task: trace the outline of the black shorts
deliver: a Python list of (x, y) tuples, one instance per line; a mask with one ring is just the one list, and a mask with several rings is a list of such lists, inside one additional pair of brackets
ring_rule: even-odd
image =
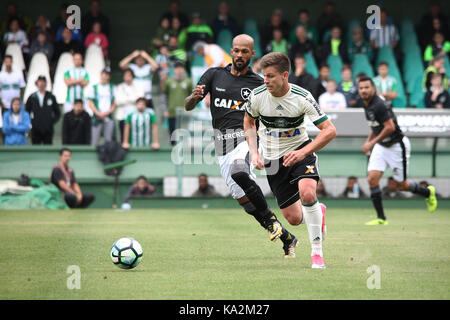
[[(289, 167), (283, 166), (283, 157), (276, 160), (265, 160), (265, 166), (269, 185), (277, 200), (278, 205), (280, 209), (288, 207), (300, 199), (298, 184), (298, 180), (305, 178), (312, 178), (318, 182), (320, 178), (318, 170), (318, 158), (314, 153), (309, 155), (301, 161)], [(301, 145), (296, 150), (303, 148), (306, 145), (312, 141), (310, 140)]]

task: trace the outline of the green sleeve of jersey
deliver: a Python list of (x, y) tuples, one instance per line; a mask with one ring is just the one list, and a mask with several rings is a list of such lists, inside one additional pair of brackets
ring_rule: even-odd
[(70, 73), (68, 69), (64, 74), (64, 79), (70, 78)]
[(157, 118), (155, 113), (152, 113), (150, 116), (150, 122), (153, 123), (157, 123)]
[(89, 75), (86, 71), (84, 78), (85, 81), (89, 82), (90, 78), (89, 80)]
[(128, 115), (125, 120), (125, 124), (126, 123), (130, 124), (131, 123), (132, 113), (128, 114)]

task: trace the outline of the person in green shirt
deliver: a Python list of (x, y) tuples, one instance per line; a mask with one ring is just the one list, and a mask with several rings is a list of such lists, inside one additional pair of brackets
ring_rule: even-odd
[(294, 28), (291, 31), (289, 36), (289, 40), (292, 45), (294, 45), (297, 41), (296, 33), (296, 29), (298, 26), (302, 26), (305, 28), (307, 37), (308, 40), (312, 41), (315, 46), (318, 44), (318, 33), (317, 28), (310, 24), (310, 20), (309, 11), (306, 9), (300, 9), (298, 12), (298, 21)]
[(352, 40), (348, 47), (348, 57), (351, 63), (352, 62), (353, 62), (356, 55), (361, 54), (365, 54), (369, 60), (369, 61), (373, 61), (374, 56), (372, 48), (368, 41), (364, 40), (363, 30), (361, 27), (357, 27), (352, 30)]
[(424, 61), (428, 62), (429, 61), (430, 61), (436, 56), (448, 54), (450, 51), (450, 41), (445, 41), (444, 35), (440, 32), (436, 32), (433, 36), (433, 42), (429, 45), (426, 48), (424, 52)]
[(448, 90), (448, 79), (446, 75), (445, 63), (445, 59), (443, 55), (439, 55), (430, 61), (430, 65), (425, 69), (424, 74), (422, 85), (423, 85), (423, 91), (425, 92), (430, 88), (431, 84), (431, 77), (433, 73), (438, 73), (442, 75), (442, 84), (445, 90)]
[(386, 105), (392, 105), (392, 101), (397, 97), (398, 93), (398, 85), (396, 79), (393, 77), (388, 75), (389, 71), (389, 67), (387, 62), (380, 62), (378, 67), (378, 71), (379, 75), (373, 79), (373, 81), (377, 90), (377, 94), (383, 96), (386, 101)]
[(124, 149), (128, 149), (131, 147), (150, 147), (150, 143), (153, 149), (159, 149), (157, 117), (152, 109), (146, 107), (146, 99), (142, 97), (137, 99), (136, 104), (137, 110), (134, 111), (128, 114), (125, 121), (124, 133), (124, 137), (122, 145)]
[[(169, 139), (171, 136), (175, 129), (176, 123), (176, 110), (178, 107), (184, 109), (184, 101), (187, 96), (189, 96), (193, 89), (193, 84), (191, 79), (186, 76), (184, 65), (181, 61), (177, 61), (174, 66), (174, 76), (167, 79), (165, 83), (162, 91), (166, 96), (167, 105), (167, 109), (164, 113), (164, 117), (168, 119), (169, 129)], [(171, 144), (175, 145), (176, 141), (171, 139)]]
[[(186, 39), (185, 41), (186, 45), (185, 50), (190, 51), (195, 43), (200, 40), (209, 43), (213, 43), (213, 32), (211, 28), (207, 24), (203, 23), (200, 15), (197, 11), (192, 14), (192, 21), (191, 25), (187, 27), (186, 32)], [(179, 39), (180, 43), (185, 40)]]
[(290, 44), (287, 40), (283, 38), (283, 34), (281, 29), (279, 28), (274, 28), (273, 33), (273, 38), (269, 43), (266, 48), (266, 53), (275, 52), (281, 52), (287, 55), (289, 54), (291, 46)]

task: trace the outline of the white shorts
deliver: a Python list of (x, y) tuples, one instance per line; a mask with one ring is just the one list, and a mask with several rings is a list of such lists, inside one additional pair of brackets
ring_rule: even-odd
[(405, 135), (401, 142), (396, 143), (389, 147), (384, 147), (377, 143), (374, 147), (369, 158), (368, 171), (380, 171), (385, 172), (387, 165), (392, 169), (393, 173), (393, 177), (395, 181), (401, 182), (407, 180), (407, 173), (409, 164), (410, 152), (411, 148), (409, 139)]
[(238, 144), (234, 150), (222, 156), (218, 156), (219, 163), (222, 177), (224, 178), (227, 185), (230, 191), (231, 195), (234, 199), (238, 199), (244, 197), (245, 193), (241, 188), (231, 177), (231, 166), (234, 161), (240, 159), (245, 161), (247, 157), (247, 162), (249, 166), (250, 177), (254, 179), (256, 177), (253, 172), (254, 167), (251, 163), (249, 149), (248, 145), (246, 141), (242, 141), (242, 142)]

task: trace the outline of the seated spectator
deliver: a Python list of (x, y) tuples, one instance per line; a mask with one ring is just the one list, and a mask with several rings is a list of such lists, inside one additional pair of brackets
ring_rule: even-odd
[(446, 91), (447, 89), (448, 91), (448, 79), (446, 75), (446, 70), (444, 65), (445, 61), (444, 56), (440, 55), (438, 55), (432, 60), (431, 61), (430, 65), (426, 68), (424, 72), (423, 83), (423, 91), (427, 92), (426, 91), (430, 89), (431, 83), (431, 76), (435, 73), (441, 74), (442, 78), (442, 85)]
[(66, 148), (62, 148), (59, 153), (59, 163), (53, 167), (51, 175), (51, 183), (55, 184), (60, 190), (64, 195), (64, 199), (67, 205), (71, 208), (87, 208), (95, 199), (95, 195), (88, 193), (82, 191), (75, 177), (74, 171), (69, 165), (71, 158), (71, 150)]
[(3, 39), (3, 44), (5, 48), (10, 44), (14, 43), (18, 44), (21, 48), (23, 53), (28, 53), (29, 51), (29, 43), (28, 38), (24, 30), (20, 29), (19, 20), (15, 18), (11, 20), (9, 27), (9, 31), (4, 34)]
[[(164, 113), (164, 117), (168, 119), (169, 127), (169, 139), (171, 139), (171, 136), (174, 131), (176, 127), (176, 111), (178, 107), (183, 109), (184, 105), (184, 100), (186, 96), (190, 95), (193, 89), (193, 85), (192, 81), (186, 74), (185, 68), (183, 63), (179, 61), (175, 64), (173, 77), (169, 77), (165, 83), (162, 91), (166, 95), (167, 107)], [(172, 145), (176, 144), (176, 140), (169, 140)]]
[(352, 40), (348, 47), (348, 58), (350, 62), (353, 62), (355, 58), (358, 54), (365, 54), (368, 58), (369, 61), (373, 61), (374, 57), (373, 51), (371, 45), (366, 40), (364, 37), (363, 31), (361, 27), (358, 27), (352, 30)]
[(195, 11), (192, 15), (192, 21), (191, 25), (187, 27), (186, 32), (186, 46), (185, 48), (187, 52), (193, 49), (193, 46), (196, 42), (201, 41), (208, 43), (212, 43), (214, 36), (212, 29), (208, 25), (203, 22), (199, 13)]
[(399, 53), (399, 48), (398, 44), (400, 39), (398, 31), (395, 25), (388, 23), (388, 17), (386, 9), (382, 8), (380, 15), (380, 28), (376, 28), (371, 30), (370, 37), (370, 42), (373, 50), (377, 51), (384, 46), (389, 46), (392, 48), (397, 59), (398, 60), (400, 52)]
[(323, 110), (342, 110), (347, 108), (347, 105), (345, 97), (342, 93), (336, 91), (337, 87), (337, 82), (333, 79), (328, 79), (327, 84), (326, 92), (319, 96), (318, 102), (320, 106)]
[(205, 174), (200, 174), (198, 177), (198, 182), (199, 186), (197, 190), (191, 195), (191, 197), (195, 197), (202, 198), (207, 197), (211, 198), (216, 197), (222, 197), (222, 195), (215, 190), (214, 186), (210, 185), (208, 181), (208, 176)]
[(20, 29), (24, 30), (26, 32), (24, 33), (29, 33), (31, 30), (33, 24), (33, 20), (27, 16), (18, 11), (17, 5), (13, 2), (9, 2), (6, 9), (7, 15), (1, 18), (0, 19), (0, 34), (2, 34), (6, 33), (9, 27), (11, 22), (13, 19), (17, 19), (19, 21)]
[(433, 35), (437, 32), (441, 32), (447, 40), (450, 38), (448, 22), (448, 17), (442, 12), (440, 4), (437, 2), (433, 2), (429, 8), (429, 12), (423, 15), (419, 24), (418, 31), (418, 36), (422, 51), (432, 40)]
[(320, 66), (319, 71), (319, 76), (315, 84), (315, 97), (317, 100), (319, 96), (325, 92), (326, 92), (327, 82), (329, 78), (330, 72), (330, 67), (326, 64), (324, 64)]
[(427, 91), (425, 97), (425, 106), (428, 108), (435, 108), (437, 109), (450, 108), (450, 96), (448, 91), (443, 89), (442, 82), (442, 75), (438, 73), (433, 73), (431, 77), (431, 85)]
[(135, 112), (136, 106), (136, 100), (140, 97), (144, 97), (144, 91), (141, 85), (140, 85), (134, 81), (134, 74), (132, 69), (128, 68), (123, 71), (123, 82), (117, 86), (116, 95), (116, 110), (114, 114), (115, 120), (119, 122), (120, 137), (120, 141), (123, 141), (123, 132), (124, 128), (125, 120), (129, 113)]
[(358, 184), (358, 178), (354, 176), (350, 176), (347, 181), (347, 185), (341, 195), (341, 197), (348, 198), (365, 198), (366, 194), (360, 188)]
[(124, 203), (129, 203), (131, 198), (143, 198), (154, 197), (156, 189), (152, 184), (148, 182), (147, 178), (141, 174), (129, 189), (124, 201)]
[(403, 198), (405, 197), (403, 193), (401, 193), (397, 187), (397, 184), (392, 176), (388, 178), (387, 184), (386, 186), (382, 188), (382, 197), (385, 198), (390, 198), (394, 199), (399, 198)]
[[(186, 29), (182, 27), (179, 19), (175, 17), (171, 20), (171, 26), (172, 36), (177, 37), (178, 47), (181, 49), (185, 50), (185, 48), (187, 37)], [(170, 43), (169, 42), (169, 45), (170, 47)], [(169, 41), (170, 42), (170, 38)]]
[(274, 28), (273, 31), (273, 35), (272, 39), (268, 44), (266, 47), (266, 53), (275, 52), (281, 52), (287, 55), (288, 55), (289, 52), (291, 48), (291, 46), (288, 42), (283, 36), (282, 30), (278, 28)]
[(56, 63), (61, 55), (61, 54), (65, 52), (69, 52), (72, 54), (77, 53), (81, 53), (83, 52), (83, 48), (78, 41), (76, 41), (72, 39), (72, 32), (66, 26), (62, 31), (62, 37), (60, 41), (56, 41), (54, 48), (54, 49), (53, 61)]
[(131, 147), (149, 147), (150, 145), (154, 149), (159, 149), (158, 130), (157, 119), (155, 113), (152, 109), (146, 107), (146, 99), (142, 97), (136, 101), (136, 110), (128, 115), (125, 121), (124, 131), (123, 148), (128, 149)]
[(304, 27), (306, 32), (306, 38), (312, 42), (315, 47), (319, 42), (317, 28), (310, 24), (310, 20), (309, 11), (306, 9), (300, 9), (298, 12), (298, 21), (296, 25), (291, 31), (289, 36), (289, 40), (292, 45), (296, 43), (298, 38), (296, 34), (297, 32), (297, 27), (300, 26)]
[(99, 144), (100, 138), (102, 135), (105, 143), (112, 141), (115, 124), (113, 118), (113, 114), (116, 108), (115, 99), (116, 92), (115, 87), (110, 81), (111, 76), (109, 68), (105, 68), (101, 73), (100, 79), (100, 83), (90, 86), (86, 95), (88, 100), (88, 104), (93, 113), (92, 123), (91, 145), (96, 146)]
[(82, 99), (76, 99), (73, 105), (73, 109), (71, 111), (64, 114), (62, 126), (62, 145), (91, 145), (91, 118), (88, 113), (84, 109), (84, 104)]
[(337, 91), (342, 93), (345, 97), (347, 103), (347, 107), (354, 107), (356, 104), (358, 95), (358, 91), (357, 87), (355, 83), (352, 79), (352, 69), (348, 66), (344, 66), (342, 69), (341, 74), (342, 80), (339, 84), (337, 88)]
[(71, 39), (75, 41), (81, 46), (83, 45), (83, 36), (81, 30), (82, 29), (68, 29), (68, 28), (65, 23), (57, 30), (55, 38), (55, 41), (58, 42), (63, 40), (63, 33), (66, 28), (70, 31), (71, 35)]
[(393, 77), (388, 75), (389, 69), (388, 63), (384, 62), (380, 62), (378, 69), (378, 76), (374, 77), (373, 81), (377, 90), (378, 95), (384, 97), (385, 101), (388, 106), (392, 106), (392, 101), (397, 97), (398, 93), (398, 87), (397, 80)]
[(107, 36), (102, 32), (101, 27), (101, 23), (99, 22), (94, 22), (93, 26), (92, 27), (92, 32), (87, 35), (84, 44), (85, 48), (88, 48), (92, 43), (96, 44), (101, 47), (103, 55), (105, 59), (108, 57), (108, 50), (109, 44)]
[(4, 146), (19, 145), (27, 145), (27, 139), (26, 135), (30, 130), (31, 126), (29, 113), (23, 110), (20, 98), (13, 98), (11, 104), (11, 108), (3, 114), (3, 125), (2, 129), (4, 136)]
[(158, 69), (158, 73), (160, 81), (160, 88), (164, 87), (164, 84), (169, 74), (171, 68), (170, 59), (171, 58), (169, 50), (167, 45), (162, 45), (159, 50), (158, 54), (156, 55), (155, 60), (159, 67)]
[(133, 72), (135, 77), (134, 81), (141, 87), (144, 92), (144, 96), (146, 100), (148, 108), (154, 108), (152, 96), (152, 75), (159, 67), (155, 60), (144, 50), (136, 50), (121, 60), (119, 64), (120, 68), (123, 70), (130, 68)]
[(292, 45), (289, 56), (292, 61), (293, 61), (295, 56), (300, 55), (310, 54), (314, 55), (314, 53), (315, 47), (313, 42), (307, 38), (307, 35), (305, 27), (300, 25), (296, 27), (295, 32), (296, 38), (295, 42)]
[(450, 41), (446, 41), (442, 33), (440, 32), (436, 32), (433, 36), (433, 42), (426, 47), (424, 54), (424, 61), (427, 62), (431, 61), (435, 57), (442, 55), (443, 56), (449, 53), (450, 51)]
[(319, 39), (320, 43), (324, 43), (326, 40), (325, 35), (332, 27), (337, 26), (342, 30), (344, 26), (341, 16), (337, 13), (334, 2), (329, 2), (325, 5), (323, 13), (319, 17), (317, 21), (317, 25), (319, 30)]
[(227, 1), (221, 1), (219, 4), (219, 12), (212, 23), (212, 29), (217, 41), (217, 37), (221, 30), (226, 29), (230, 31), (233, 36), (236, 36), (238, 33), (238, 29), (237, 22), (234, 18), (230, 16), (229, 11), (229, 6)]
[(272, 14), (269, 21), (267, 22), (262, 30), (261, 35), (262, 47), (265, 48), (270, 42), (273, 38), (273, 33), (274, 29), (281, 29), (282, 33), (282, 38), (286, 39), (289, 37), (290, 27), (289, 23), (283, 18), (283, 13), (281, 9), (275, 9)]
[[(109, 38), (109, 18), (102, 13), (100, 9), (100, 0), (92, 0), (90, 6), (90, 10), (83, 16), (82, 21), (83, 24), (82, 29), (84, 33), (87, 33), (93, 29), (93, 25), (98, 21), (101, 25), (101, 29), (105, 36)], [(83, 35), (86, 36), (86, 34)]]
[(326, 190), (324, 184), (322, 180), (319, 180), (317, 185), (316, 194), (318, 198), (327, 198), (331, 197), (329, 193)]
[(170, 20), (166, 17), (167, 18), (163, 18), (160, 22), (160, 24), (156, 29), (156, 33), (154, 38), (157, 39), (161, 40), (161, 44), (167, 44), (169, 40), (169, 38), (173, 33), (172, 34), (171, 24)]
[(90, 81), (88, 72), (83, 66), (83, 57), (81, 53), (73, 53), (73, 63), (74, 67), (67, 70), (64, 74), (64, 81), (67, 87), (67, 95), (66, 100), (64, 104), (64, 114), (72, 110), (74, 101), (77, 99), (84, 99), (84, 88), (86, 88)]
[(36, 21), (36, 22), (35, 26), (31, 29), (30, 39), (32, 43), (38, 37), (39, 33), (43, 32), (46, 36), (47, 41), (51, 43), (53, 43), (55, 37), (54, 32), (52, 29), (49, 21), (45, 15), (39, 15)]
[(189, 24), (189, 22), (188, 18), (184, 13), (180, 11), (180, 4), (178, 0), (171, 0), (170, 2), (169, 11), (166, 12), (162, 15), (160, 20), (167, 18), (171, 21), (173, 22), (174, 17), (175, 18), (179, 21), (181, 29), (182, 29), (186, 28)]
[(323, 44), (318, 50), (318, 55), (319, 63), (325, 63), (329, 55), (333, 55), (340, 56), (342, 60), (345, 64), (349, 62), (347, 52), (348, 49), (346, 43), (342, 37), (342, 33), (339, 27), (336, 26), (331, 29), (330, 39), (326, 40)]
[(24, 80), (23, 74), (21, 70), (12, 70), (13, 62), (13, 57), (10, 55), (5, 55), (3, 62), (5, 67), (4, 71), (0, 71), (0, 102), (2, 106), (3, 113), (5, 113), (11, 106), (12, 99), (21, 96), (21, 89), (25, 88), (26, 84)]
[(31, 136), (32, 144), (52, 144), (54, 130), (54, 126), (59, 119), (61, 114), (59, 106), (54, 95), (50, 92), (46, 90), (47, 84), (47, 80), (45, 76), (41, 75), (37, 79), (35, 83), (38, 90), (30, 95), (26, 102), (25, 109), (30, 114), (32, 127), (31, 132)]
[(32, 43), (30, 49), (30, 56), (32, 57), (35, 53), (40, 52), (44, 53), (46, 56), (49, 63), (52, 61), (54, 50), (53, 44), (49, 41), (47, 39), (47, 35), (45, 32), (39, 31), (36, 38)]
[(316, 81), (313, 76), (306, 71), (306, 62), (304, 56), (300, 55), (296, 55), (294, 59), (294, 72), (289, 75), (289, 82), (297, 85), (311, 92), (311, 93), (316, 100), (316, 84), (315, 86)]
[(200, 41), (194, 44), (193, 49), (199, 55), (204, 57), (205, 64), (208, 68), (215, 67), (224, 67), (232, 62), (232, 59), (230, 55), (224, 51), (221, 47), (216, 44), (208, 44), (204, 42)]
[(264, 78), (263, 74), (262, 73), (262, 69), (260, 64), (261, 58), (254, 58), (252, 61), (252, 68), (253, 72), (257, 74), (261, 77)]
[(168, 46), (170, 57), (169, 61), (170, 60), (171, 64), (173, 64), (177, 61), (181, 61), (185, 63), (187, 62), (187, 54), (185, 50), (179, 46), (178, 38), (175, 36), (170, 36)]

